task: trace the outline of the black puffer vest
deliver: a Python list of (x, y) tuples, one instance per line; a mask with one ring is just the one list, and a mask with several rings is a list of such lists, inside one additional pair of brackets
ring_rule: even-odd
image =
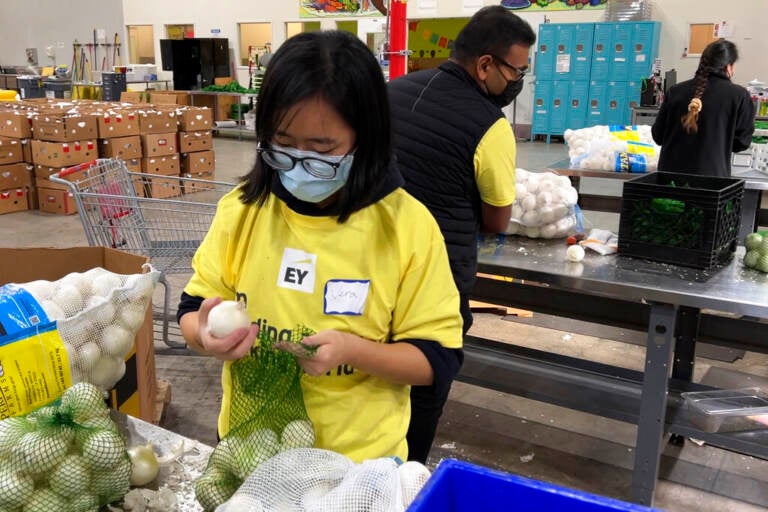
[(481, 201), (475, 179), (474, 156), (477, 145), (490, 127), (504, 115), (500, 108), (490, 102), (470, 74), (456, 63), (447, 62), (437, 68), (411, 73), (389, 83), (389, 93), (395, 137), (395, 155), (408, 192), (426, 205), (438, 222), (446, 242), (454, 279), (461, 294), (469, 294), (474, 283), (477, 266), (477, 253), (476, 242), (481, 218)]

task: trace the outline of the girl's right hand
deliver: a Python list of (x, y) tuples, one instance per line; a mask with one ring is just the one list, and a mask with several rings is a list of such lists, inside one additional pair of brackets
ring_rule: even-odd
[(208, 324), (208, 315), (211, 309), (223, 300), (219, 297), (207, 299), (203, 301), (198, 312), (198, 337), (205, 352), (221, 360), (236, 360), (246, 356), (254, 344), (259, 331), (258, 325), (253, 324), (248, 328), (243, 328), (237, 329), (225, 337), (221, 338), (214, 337), (209, 333)]

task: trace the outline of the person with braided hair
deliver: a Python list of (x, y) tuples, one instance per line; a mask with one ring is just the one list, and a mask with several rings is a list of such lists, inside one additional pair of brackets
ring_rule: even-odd
[(662, 103), (652, 129), (652, 137), (661, 148), (658, 166), (659, 171), (676, 172), (725, 177), (731, 176), (731, 154), (749, 149), (754, 128), (754, 106), (746, 89), (731, 82), (738, 53), (735, 44), (722, 38), (711, 43), (704, 49), (694, 78), (673, 86)]

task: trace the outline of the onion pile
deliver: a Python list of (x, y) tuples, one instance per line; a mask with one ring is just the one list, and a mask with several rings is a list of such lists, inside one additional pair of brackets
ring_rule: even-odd
[(52, 511), (57, 510), (98, 511), (100, 506), (122, 498), (128, 490), (131, 473), (131, 463), (126, 452), (125, 444), (109, 414), (102, 392), (90, 383), (79, 383), (66, 390), (59, 402), (39, 409), (23, 417), (11, 417), (0, 422), (0, 510), (16, 511)]
[(571, 186), (569, 178), (565, 176), (560, 176), (550, 172), (537, 173), (518, 168), (516, 172), (516, 197), (512, 207), (512, 213), (506, 234), (517, 234), (531, 238), (561, 238), (569, 235), (574, 231), (576, 224), (574, 206), (578, 199), (578, 194), (575, 188)]

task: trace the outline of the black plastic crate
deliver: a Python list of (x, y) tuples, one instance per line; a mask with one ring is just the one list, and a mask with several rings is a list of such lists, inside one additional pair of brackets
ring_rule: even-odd
[(704, 176), (678, 173), (655, 172), (626, 181), (623, 186), (618, 253), (627, 256), (708, 270), (729, 262), (737, 246), (740, 223), (744, 183), (742, 179)]

